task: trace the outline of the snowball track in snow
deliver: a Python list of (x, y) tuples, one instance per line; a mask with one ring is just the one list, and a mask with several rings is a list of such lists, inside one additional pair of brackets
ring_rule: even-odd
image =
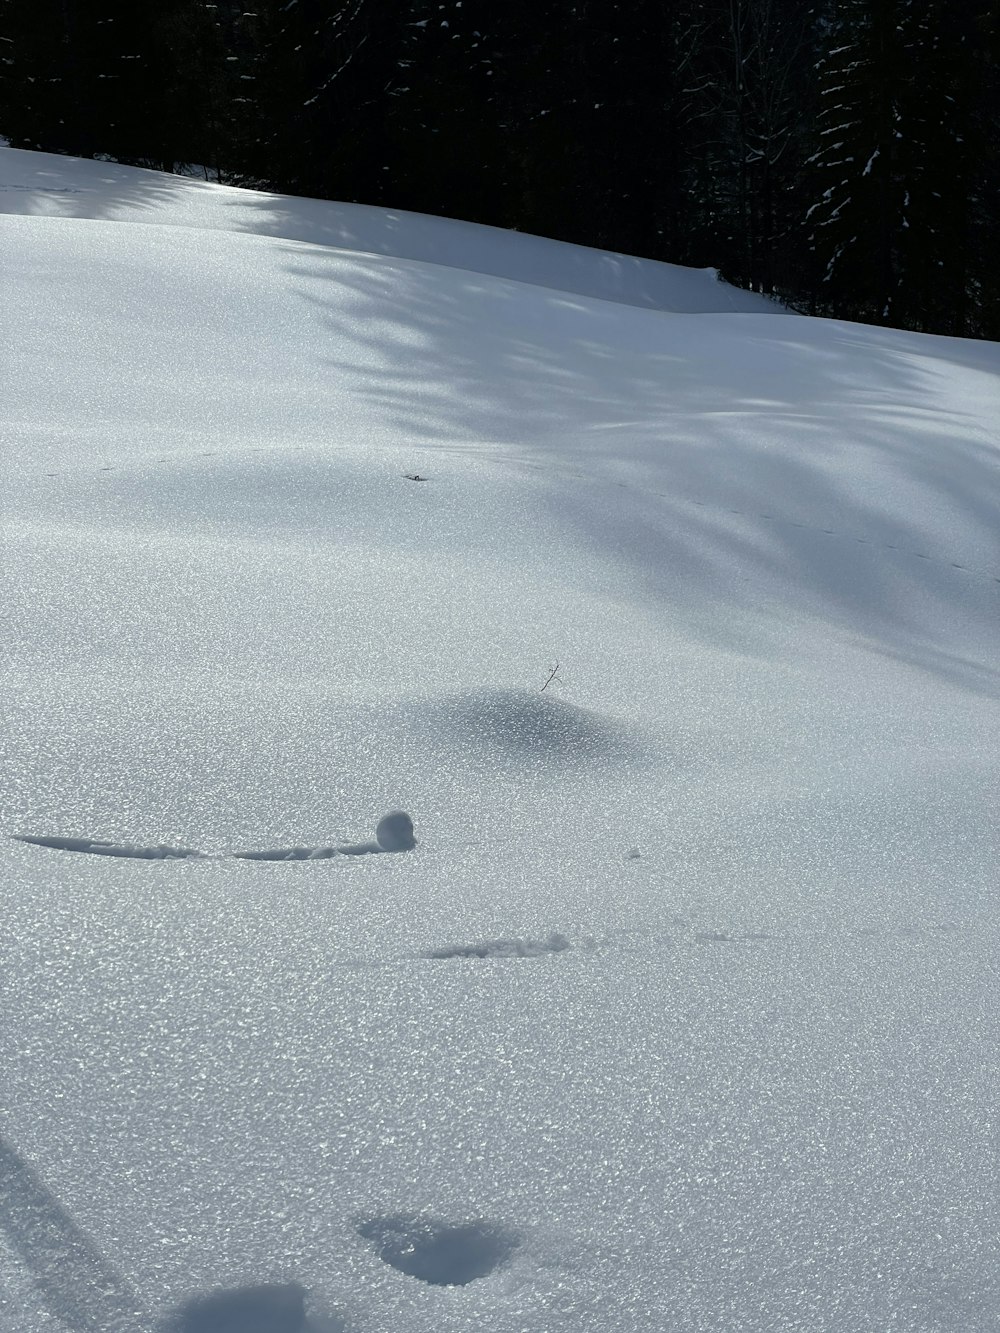
[[(411, 818), (403, 811), (393, 811), (382, 818), (376, 828), (374, 839), (367, 842), (333, 846), (297, 847), (260, 851), (244, 851), (230, 853), (235, 859), (268, 861), (324, 860), (339, 857), (411, 850), (416, 845)], [(50, 849), (142, 860), (170, 860), (206, 857), (206, 853), (193, 849), (163, 845), (145, 846), (124, 845), (100, 840), (44, 835), (15, 835), (17, 841)]]

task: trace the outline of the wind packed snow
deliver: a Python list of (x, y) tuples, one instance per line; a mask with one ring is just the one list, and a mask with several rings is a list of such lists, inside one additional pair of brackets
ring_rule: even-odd
[[(297, 1333), (995, 1333), (1000, 1317), (997, 778), (1000, 665), (1000, 350), (998, 346), (804, 318), (698, 272), (439, 219), (247, 192), (105, 164), (0, 149), (3, 729), (0, 774), (0, 1328), (16, 1333)], [(417, 841), (396, 854), (276, 862), (221, 856), (238, 849), (366, 847), (390, 810), (409, 813)], [(85, 856), (68, 842), (198, 849), (205, 857)]]

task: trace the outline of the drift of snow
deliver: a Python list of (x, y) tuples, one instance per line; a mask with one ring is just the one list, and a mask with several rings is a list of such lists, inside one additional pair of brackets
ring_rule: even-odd
[[(371, 1333), (739, 1333), (995, 1330), (998, 1304), (996, 804), (1000, 638), (998, 347), (794, 316), (711, 275), (439, 219), (246, 192), (114, 166), (1, 149), (4, 691), (0, 1087), (0, 1327), (27, 1333), (244, 1327)], [(401, 805), (420, 832), (408, 855), (249, 861), (222, 855), (234, 848), (337, 848)], [(97, 834), (113, 847), (203, 849), (180, 859), (76, 855), (55, 845)]]

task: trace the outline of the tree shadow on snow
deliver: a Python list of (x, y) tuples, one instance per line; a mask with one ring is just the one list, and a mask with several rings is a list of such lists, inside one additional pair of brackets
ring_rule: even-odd
[(157, 222), (156, 213), (172, 203), (183, 204), (182, 190), (193, 181), (164, 172), (127, 166), (118, 163), (63, 155), (13, 152), (0, 154), (0, 213), (106, 220), (144, 221)]
[[(993, 348), (967, 342), (803, 317), (757, 315), (677, 316), (580, 298), (453, 269), (395, 265), (361, 255), (351, 260), (290, 249), (289, 266), (305, 300), (327, 324), (329, 369), (406, 437), (425, 470), (438, 458), (484, 460), (522, 477), (570, 542), (628, 564), (667, 618), (691, 634), (743, 653), (770, 657), (776, 620), (798, 614), (972, 692), (996, 696), (1000, 675), (975, 638), (1000, 610), (1000, 555), (994, 538), (1000, 486), (996, 452), (960, 399), (964, 384), (985, 393), (982, 372), (995, 369)], [(955, 371), (950, 400), (937, 394), (943, 365)], [(331, 300), (315, 295), (329, 279)], [(726, 614), (734, 604), (750, 616)], [(942, 642), (940, 626), (956, 627)]]

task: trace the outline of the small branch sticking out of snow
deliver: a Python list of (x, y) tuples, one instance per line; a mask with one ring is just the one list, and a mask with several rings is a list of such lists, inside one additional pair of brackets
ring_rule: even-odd
[(557, 678), (557, 674), (560, 664), (557, 662), (551, 670), (549, 675), (542, 687), (540, 692), (544, 692), (550, 683)]

